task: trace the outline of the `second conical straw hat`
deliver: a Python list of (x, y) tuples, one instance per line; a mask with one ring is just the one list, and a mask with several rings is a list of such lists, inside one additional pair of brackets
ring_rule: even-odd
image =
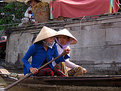
[(29, 4), (27, 3), (31, 1), (32, 0), (25, 0), (25, 4)]
[(77, 43), (77, 39), (66, 29), (63, 29), (57, 32), (59, 33), (56, 35), (64, 35), (70, 37), (70, 40), (72, 40), (71, 44), (76, 44)]

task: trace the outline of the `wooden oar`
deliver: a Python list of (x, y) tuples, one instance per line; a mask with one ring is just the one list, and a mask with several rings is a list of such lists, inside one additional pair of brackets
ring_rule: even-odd
[[(2, 89), (2, 91), (5, 91), (11, 88), (23, 80), (31, 76), (33, 74), (31, 73), (30, 73), (26, 75), (22, 78), (21, 78), (15, 82), (7, 86), (6, 88)], [(43, 68), (49, 64), (57, 59), (62, 56), (66, 54), (63, 52), (63, 53), (54, 59), (43, 65), (39, 68), (37, 69), (39, 70)]]

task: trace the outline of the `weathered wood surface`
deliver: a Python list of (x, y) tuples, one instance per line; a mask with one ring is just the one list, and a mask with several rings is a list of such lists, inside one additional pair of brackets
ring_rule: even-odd
[(45, 84), (52, 85), (62, 85), (77, 86), (116, 86), (121, 87), (121, 77), (115, 77), (117, 78), (113, 77), (115, 78), (111, 77), (44, 77), (46, 78), (43, 77), (41, 78), (34, 78), (34, 80), (30, 79), (25, 80), (25, 84), (28, 80), (28, 83), (30, 80), (32, 84), (33, 83), (37, 81), (39, 83), (43, 84), (43, 81)]
[(10, 72), (4, 68), (0, 68), (0, 74), (10, 74)]
[[(118, 76), (93, 76), (77, 77), (46, 77), (48, 76), (44, 77), (43, 76), (41, 77), (31, 77), (22, 81), (23, 82), (19, 83), (19, 85), (26, 84), (33, 84), (33, 85), (35, 84), (42, 85), (40, 84), (45, 85), (52, 85), (67, 86), (100, 86), (98, 87), (102, 86), (107, 87), (105, 86), (112, 87), (121, 87), (121, 77), (120, 75)], [(17, 80), (9, 77), (7, 77), (3, 75), (2, 78), (3, 76), (4, 80), (10, 83), (14, 82)]]

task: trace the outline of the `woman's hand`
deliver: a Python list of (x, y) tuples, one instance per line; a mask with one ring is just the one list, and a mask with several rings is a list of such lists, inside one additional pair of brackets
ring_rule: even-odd
[(87, 71), (84, 67), (83, 69), (83, 73), (87, 73)]
[(70, 53), (70, 49), (68, 48), (66, 49), (64, 49), (64, 53), (67, 54), (68, 54)]
[(37, 74), (38, 73), (38, 69), (36, 68), (31, 67), (30, 70), (31, 73), (33, 74)]

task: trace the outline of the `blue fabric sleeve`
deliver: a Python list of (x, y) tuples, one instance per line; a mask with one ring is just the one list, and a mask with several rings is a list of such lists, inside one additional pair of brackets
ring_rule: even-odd
[[(56, 60), (54, 61), (58, 64), (60, 62), (65, 62), (65, 60), (63, 56), (60, 57)], [(57, 47), (55, 45), (54, 57), (55, 59), (58, 55), (59, 56), (57, 49)]]
[(29, 58), (34, 54), (35, 50), (35, 49), (34, 45), (31, 45), (26, 53), (22, 59), (22, 61), (24, 65), (24, 67), (27, 67), (25, 68), (27, 72), (25, 73), (29, 73), (30, 71), (29, 70), (31, 66), (29, 62), (28, 61)]
[(67, 53), (64, 57), (65, 60), (69, 58), (70, 58), (70, 57)]

